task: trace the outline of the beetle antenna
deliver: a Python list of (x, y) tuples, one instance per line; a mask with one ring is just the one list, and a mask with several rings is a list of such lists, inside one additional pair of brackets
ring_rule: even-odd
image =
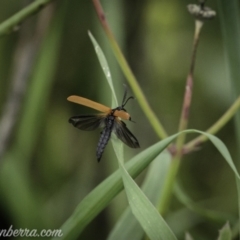
[(134, 97), (132, 96), (128, 98), (127, 97), (127, 88), (126, 84), (123, 84), (125, 90), (122, 102), (122, 106), (120, 107), (124, 108), (124, 107), (130, 99), (134, 99)]
[(130, 99), (134, 99), (133, 95), (132, 97), (131, 95), (129, 98), (128, 97), (126, 101), (122, 103), (122, 107), (124, 107)]
[(123, 84), (124, 88), (125, 89), (123, 98), (122, 102), (122, 106), (126, 105), (124, 103), (126, 99), (127, 95), (127, 88), (126, 84)]

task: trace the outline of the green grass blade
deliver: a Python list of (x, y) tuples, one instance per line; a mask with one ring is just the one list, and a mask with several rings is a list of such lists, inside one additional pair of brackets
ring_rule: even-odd
[[(128, 167), (126, 168), (124, 164), (123, 151), (123, 146), (121, 142), (113, 140), (113, 147), (117, 157), (119, 165), (119, 169), (96, 188), (82, 201), (74, 213), (62, 227), (63, 232), (63, 236), (61, 239), (76, 239), (83, 229), (111, 200), (122, 188), (124, 186), (132, 212), (141, 225), (145, 232), (151, 240), (168, 239), (176, 239), (174, 234), (154, 206), (145, 195), (131, 177), (132, 172), (129, 171)], [(144, 151), (127, 164), (131, 163), (136, 159), (138, 159), (134, 166), (135, 171), (146, 159), (144, 157), (151, 161), (156, 157), (156, 145), (158, 153), (159, 153), (165, 149), (176, 137), (182, 133), (189, 133), (194, 132), (201, 133), (207, 136), (217, 148), (229, 164), (236, 176), (238, 186), (240, 186), (239, 181), (239, 176), (234, 164), (228, 151), (224, 144), (219, 139), (212, 135), (196, 130), (187, 130), (169, 137), (156, 144), (150, 148)], [(113, 103), (117, 103), (116, 95), (114, 89), (110, 72), (107, 62), (101, 49), (91, 34), (89, 34), (94, 46), (101, 65), (113, 94)], [(146, 155), (147, 152), (150, 155)]]
[(26, 102), (24, 106), (22, 118), (20, 119), (19, 129), (13, 147), (6, 155), (3, 161), (5, 165), (0, 168), (1, 182), (0, 186), (2, 198), (7, 202), (6, 206), (10, 208), (10, 212), (13, 216), (13, 219), (17, 219), (17, 223), (23, 224), (29, 228), (36, 228), (36, 225), (42, 226), (42, 222), (48, 222), (40, 218), (44, 215), (40, 205), (42, 200), (39, 196), (29, 175), (29, 170), (31, 157), (30, 157), (37, 139), (47, 102), (48, 96), (50, 92), (53, 81), (53, 74), (55, 73), (58, 54), (58, 50), (60, 46), (62, 29), (65, 20), (64, 16), (66, 11), (65, 4), (63, 4), (55, 16), (50, 25), (42, 46), (39, 56), (38, 62), (35, 67), (32, 79), (27, 93), (26, 94)]
[(116, 93), (115, 93), (112, 79), (110, 70), (106, 59), (99, 45), (93, 36), (90, 31), (88, 33), (90, 38), (92, 42), (96, 53), (99, 60), (101, 66), (106, 77), (108, 83), (112, 92), (113, 96), (112, 105), (114, 106), (118, 106), (118, 102), (117, 100)]
[[(224, 47), (227, 59), (227, 64), (234, 98), (238, 97), (240, 94), (239, 67), (240, 65), (240, 45), (239, 41), (240, 37), (240, 27), (239, 4), (238, 0), (227, 1), (229, 0), (218, 0), (220, 20), (224, 42)], [(235, 126), (238, 145), (240, 145), (240, 111), (238, 111), (235, 117)], [(239, 216), (240, 218), (240, 187), (239, 176), (236, 170), (232, 165), (234, 163), (230, 162), (230, 165), (236, 176), (237, 187), (238, 193)], [(238, 157), (240, 157), (240, 152), (238, 149)]]
[(210, 134), (196, 130), (188, 130), (185, 132), (197, 132), (206, 135), (213, 144), (218, 150), (225, 159), (231, 168), (237, 178), (240, 179), (240, 177), (235, 165), (227, 148), (223, 142), (218, 138)]
[(231, 230), (229, 224), (230, 223), (226, 223), (223, 227), (219, 232), (219, 235), (218, 240), (230, 240), (232, 239), (232, 235)]
[[(16, 146), (24, 157), (27, 162), (28, 161), (37, 139), (39, 133), (46, 108), (48, 101), (49, 96), (51, 91), (58, 60), (58, 56), (61, 42), (61, 37), (63, 33), (63, 28), (66, 10), (66, 1), (61, 7), (54, 17), (51, 26), (48, 30), (47, 35), (43, 43), (38, 60), (36, 64), (33, 72), (31, 81), (26, 97), (26, 101), (24, 106), (22, 118), (20, 122), (19, 129), (17, 133), (16, 140)], [(26, 166), (28, 163), (26, 162)]]
[[(137, 185), (129, 174), (124, 165), (123, 148), (123, 143), (118, 140), (112, 139), (113, 148), (118, 160), (119, 166), (128, 200), (133, 213), (145, 231), (151, 239), (176, 239), (176, 238), (161, 216), (156, 209), (148, 199)], [(107, 80), (112, 91), (112, 104), (117, 103), (116, 95), (114, 89), (110, 72), (106, 59), (101, 49), (91, 34), (89, 34), (94, 46), (101, 65), (104, 72)]]
[(185, 236), (185, 240), (194, 240), (192, 236), (188, 233), (186, 233)]
[(133, 213), (141, 225), (145, 232), (149, 237), (152, 240), (176, 239), (173, 233), (159, 213), (152, 203), (148, 199), (141, 190), (131, 177), (127, 171), (124, 167), (124, 165), (120, 165), (120, 168), (124, 184), (124, 186), (128, 199), (131, 209)]
[(13, 220), (12, 224), (17, 227), (26, 227), (30, 229), (39, 228), (45, 228), (49, 225), (44, 221), (44, 215), (42, 210), (41, 212), (41, 200), (33, 187), (29, 178), (28, 174), (22, 169), (20, 164), (16, 164), (16, 159), (19, 159), (19, 154), (13, 151), (12, 151), (4, 156), (4, 163), (1, 167), (0, 172), (0, 188), (1, 200), (4, 204), (4, 208), (8, 211), (8, 216)]
[[(63, 232), (63, 236), (55, 239), (64, 239), (68, 240), (72, 239), (76, 239), (87, 225), (97, 216), (99, 212), (103, 210), (118, 193), (123, 189), (123, 185), (121, 175), (119, 169), (107, 178), (88, 194), (79, 204), (74, 212), (61, 228)], [(170, 141), (162, 141), (155, 144), (147, 149), (143, 151), (126, 163), (126, 168), (130, 175), (134, 178), (139, 175), (166, 146)], [(174, 140), (173, 136), (170, 140)]]
[(5, 21), (0, 24), (0, 36), (10, 33), (15, 30), (14, 29), (14, 28), (18, 27), (25, 19), (32, 15), (37, 13), (38, 11), (42, 10), (42, 8), (53, 0), (36, 0), (27, 6), (23, 9), (16, 13), (16, 14), (9, 18)]
[(240, 83), (238, 80), (239, 76), (240, 54), (240, 45), (239, 41), (240, 37), (240, 26), (239, 5), (239, 1), (237, 0), (218, 0), (218, 2), (220, 21), (221, 25), (225, 51), (226, 51), (227, 63), (232, 84), (233, 84), (233, 90), (236, 91), (237, 95), (239, 95), (240, 91)]
[(209, 139), (215, 146), (227, 162), (234, 173), (235, 175), (237, 187), (238, 197), (238, 204), (239, 218), (240, 216), (240, 177), (235, 165), (232, 159), (228, 150), (222, 141), (216, 137), (208, 133), (203, 132), (196, 130), (187, 130), (187, 132), (192, 132), (192, 131), (200, 133), (206, 135)]
[[(149, 168), (148, 172), (141, 189), (155, 206), (156, 202), (157, 203), (160, 196), (162, 187), (171, 159), (171, 158), (168, 152), (164, 151), (158, 156), (154, 160)], [(124, 212), (111, 232), (107, 239), (108, 240), (122, 240), (129, 239), (140, 240), (144, 236), (144, 232), (142, 228), (132, 213), (129, 206)]]
[[(76, 239), (82, 231), (93, 218), (102, 210), (106, 207), (109, 203), (123, 188), (121, 174), (125, 174), (124, 175), (125, 183), (128, 188), (129, 197), (133, 204), (134, 200), (133, 197), (138, 195), (142, 195), (143, 193), (139, 194), (140, 189), (136, 190), (134, 189), (139, 188), (132, 183), (133, 180), (128, 179), (131, 177), (127, 174), (127, 171), (134, 178), (161, 152), (181, 133), (178, 133), (167, 138), (159, 142), (147, 149), (142, 152), (136, 156), (126, 164), (126, 171), (123, 173), (122, 166), (120, 174), (120, 169), (110, 176), (98, 186), (89, 194), (87, 195), (79, 205), (73, 214), (62, 227), (63, 233), (63, 237), (57, 239), (68, 239), (66, 240)], [(212, 135), (196, 130), (187, 130), (184, 132), (191, 133), (200, 133), (206, 135), (212, 142), (217, 148), (229, 164), (233, 171), (236, 175), (238, 185), (238, 192), (240, 192), (240, 179), (234, 164), (228, 151), (224, 144), (219, 139)], [(144, 213), (147, 209), (146, 206), (149, 206), (149, 203), (146, 203), (146, 197), (143, 197), (145, 199), (140, 203), (141, 208), (144, 207)], [(137, 211), (136, 207), (139, 206), (134, 206), (135, 210), (133, 211)], [(149, 208), (153, 208), (151, 204)], [(142, 196), (138, 198), (141, 199), (142, 200)], [(138, 216), (141, 212), (137, 213)], [(126, 178), (125, 175), (128, 175)], [(156, 212), (153, 214), (156, 215)]]
[[(240, 64), (240, 41), (239, 43), (240, 35), (240, 27), (239, 0), (218, 0), (219, 12), (221, 26), (224, 46), (228, 71), (232, 87), (233, 97), (234, 101), (240, 94), (239, 68)], [(235, 124), (237, 140), (240, 146), (240, 111), (238, 111), (235, 118)], [(239, 152), (239, 158), (240, 156), (240, 150)]]
[[(161, 239), (176, 239), (170, 229), (165, 222), (156, 209), (144, 194), (134, 181), (125, 168), (124, 164), (123, 149), (123, 143), (118, 140), (112, 139), (113, 148), (117, 157), (119, 165), (120, 171), (122, 175), (124, 186), (130, 205), (134, 215), (135, 215), (143, 228), (148, 235), (152, 239), (158, 239), (161, 235)], [(94, 47), (107, 80), (110, 87), (112, 91), (112, 104), (117, 103), (116, 94), (114, 89), (112, 80), (108, 64), (104, 55), (100, 47), (96, 41), (90, 33), (88, 33), (93, 43)]]

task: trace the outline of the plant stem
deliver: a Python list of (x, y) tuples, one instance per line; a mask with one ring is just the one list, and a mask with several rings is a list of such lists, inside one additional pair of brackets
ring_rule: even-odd
[[(185, 130), (188, 125), (189, 113), (191, 102), (192, 97), (193, 81), (193, 75), (195, 64), (197, 47), (201, 30), (203, 25), (203, 21), (195, 20), (195, 32), (193, 42), (193, 48), (190, 66), (190, 68), (186, 82), (185, 92), (182, 110), (179, 126), (179, 132)], [(182, 148), (185, 140), (186, 134), (184, 133), (179, 135), (176, 142), (176, 153), (173, 157), (169, 171), (165, 181), (163, 189), (162, 196), (160, 200), (158, 208), (160, 213), (163, 214), (165, 213), (168, 207), (173, 189), (174, 184), (178, 170), (180, 165), (180, 161), (182, 154)]]
[(0, 36), (11, 33), (11, 32), (19, 29), (19, 26), (22, 22), (24, 20), (30, 16), (38, 12), (50, 2), (54, 0), (35, 0), (34, 2), (30, 4), (26, 7), (18, 12), (14, 15), (6, 20), (2, 23), (0, 25)]
[[(233, 117), (240, 107), (240, 97), (238, 97), (234, 103), (232, 105), (217, 122), (214, 123), (210, 128), (206, 130), (207, 133), (214, 134), (216, 133)], [(194, 150), (200, 145), (204, 142), (208, 140), (208, 139), (205, 135), (201, 135), (199, 136), (188, 143), (184, 146), (183, 151), (185, 154)]]
[[(179, 132), (184, 130), (187, 129), (189, 117), (189, 113), (191, 104), (193, 87), (193, 75), (195, 64), (197, 47), (198, 45), (200, 33), (203, 25), (203, 21), (196, 20), (195, 23), (195, 31), (193, 44), (193, 48), (189, 73), (187, 79), (186, 83), (185, 92), (182, 110), (179, 126)], [(177, 138), (176, 145), (178, 154), (179, 155), (185, 140), (186, 134), (182, 134)]]
[(131, 86), (135, 96), (137, 98), (142, 109), (148, 119), (158, 136), (162, 139), (167, 137), (168, 136), (165, 130), (155, 114), (151, 108), (135, 77), (128, 64), (118, 45), (116, 40), (107, 22), (104, 12), (100, 3), (99, 0), (93, 0), (93, 3), (100, 21), (106, 33), (109, 40), (115, 56), (122, 70), (130, 85)]
[(179, 158), (177, 159), (175, 155), (175, 158), (172, 159), (171, 165), (167, 174), (162, 192), (162, 197), (161, 195), (160, 201), (158, 206), (158, 210), (161, 215), (165, 214), (166, 210), (167, 211), (172, 193), (174, 184), (179, 167), (180, 163), (180, 159)]

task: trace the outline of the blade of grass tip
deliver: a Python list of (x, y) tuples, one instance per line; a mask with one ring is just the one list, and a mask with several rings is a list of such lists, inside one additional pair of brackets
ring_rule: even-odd
[[(166, 174), (170, 165), (171, 158), (170, 154), (166, 151), (164, 151), (155, 158), (149, 167), (147, 174), (145, 178), (142, 186), (142, 190), (154, 205), (158, 202), (159, 197), (160, 197), (163, 184)], [(108, 237), (107, 240), (124, 240), (129, 239), (140, 240), (144, 237), (144, 232), (141, 226), (132, 213), (129, 206), (124, 212), (113, 228)]]
[(114, 89), (111, 75), (109, 67), (106, 59), (99, 45), (89, 30), (88, 33), (88, 34), (92, 42), (97, 55), (102, 68), (105, 75), (108, 83), (112, 92), (113, 96), (113, 104), (114, 106), (118, 106), (118, 103), (116, 95)]
[(230, 227), (228, 221), (222, 228), (221, 230), (220, 228), (219, 235), (219, 236), (217, 240), (230, 240), (232, 239), (232, 235)]
[(185, 235), (185, 240), (194, 240), (192, 236), (187, 232)]

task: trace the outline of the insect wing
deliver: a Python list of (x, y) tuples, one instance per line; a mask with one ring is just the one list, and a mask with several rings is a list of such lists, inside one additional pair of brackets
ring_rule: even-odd
[(67, 99), (67, 100), (81, 105), (95, 109), (101, 112), (110, 112), (111, 110), (110, 108), (106, 106), (99, 103), (93, 101), (86, 98), (85, 98), (78, 96), (72, 95), (74, 96), (69, 96)]
[(114, 126), (113, 130), (114, 132), (120, 140), (130, 147), (133, 148), (139, 148), (140, 146), (138, 141), (134, 135), (129, 130), (124, 122), (116, 118), (115, 123), (114, 121)]
[(104, 125), (104, 121), (106, 117), (106, 115), (104, 114), (97, 114), (93, 115), (84, 115), (74, 116), (69, 119), (69, 123), (72, 123), (74, 127), (76, 127), (82, 130), (89, 131), (93, 130), (97, 128), (105, 126)]

